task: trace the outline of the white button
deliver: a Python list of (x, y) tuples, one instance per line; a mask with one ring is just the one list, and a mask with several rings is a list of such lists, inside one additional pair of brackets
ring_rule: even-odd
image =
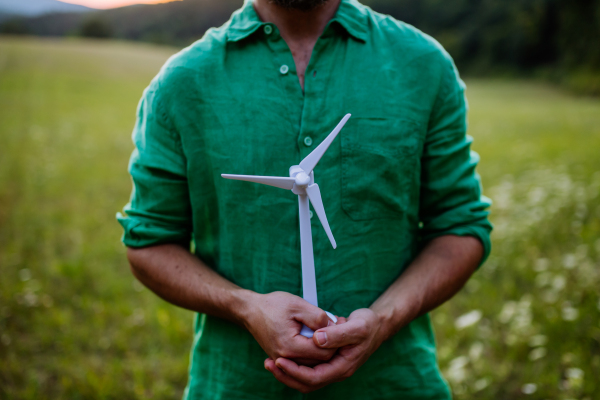
[(265, 25), (264, 28), (264, 33), (268, 35), (270, 35), (272, 33), (273, 29), (271, 25)]
[(310, 209), (309, 211), (309, 218), (312, 219), (313, 217), (313, 213)]
[(281, 66), (279, 70), (281, 74), (287, 74), (289, 70), (289, 67), (285, 64)]

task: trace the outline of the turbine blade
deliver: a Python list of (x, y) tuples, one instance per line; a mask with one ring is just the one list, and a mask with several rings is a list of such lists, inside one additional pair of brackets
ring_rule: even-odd
[(304, 170), (307, 175), (309, 175), (317, 164), (350, 117), (352, 115), (347, 113), (334, 129), (317, 148), (316, 148), (300, 162), (299, 166)]
[(327, 220), (323, 204), (319, 187), (317, 184), (313, 184), (306, 187), (306, 192), (321, 223), (334, 249), (337, 247), (336, 243)]
[(228, 179), (245, 181), (264, 184), (280, 188), (285, 189), (291, 190), (294, 186), (295, 180), (294, 178), (286, 177), (261, 176), (249, 175), (241, 175), (225, 174), (221, 174), (222, 177)]

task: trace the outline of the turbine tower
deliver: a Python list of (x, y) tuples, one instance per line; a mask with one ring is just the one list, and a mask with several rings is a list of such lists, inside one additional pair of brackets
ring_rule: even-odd
[[(324, 141), (298, 164), (289, 168), (289, 177), (242, 175), (222, 174), (222, 178), (259, 183), (289, 190), (298, 195), (301, 248), (302, 282), (303, 292), (303, 298), (311, 304), (318, 307), (316, 280), (310, 218), (309, 199), (334, 249), (337, 247), (336, 243), (327, 220), (319, 187), (314, 181), (314, 174), (313, 170), (352, 114), (346, 114), (331, 133), (326, 137)], [(304, 324), (301, 331), (302, 335), (309, 338), (313, 336), (313, 331)], [(330, 318), (336, 322), (336, 318), (331, 313), (327, 312)]]

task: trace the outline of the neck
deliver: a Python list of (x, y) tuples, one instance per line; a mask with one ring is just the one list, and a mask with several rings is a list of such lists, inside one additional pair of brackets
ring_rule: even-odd
[(279, 29), (282, 36), (285, 40), (298, 41), (304, 41), (312, 38), (316, 41), (323, 31), (328, 22), (332, 19), (336, 12), (341, 0), (330, 0), (310, 10), (305, 11), (291, 8), (282, 7), (267, 0), (254, 0), (254, 7), (261, 20), (275, 24)]
[(267, 0), (254, 0), (254, 7), (260, 19), (265, 22), (270, 22), (277, 26), (282, 37), (288, 45), (293, 55), (300, 84), (303, 90), (304, 86), (304, 74), (315, 44), (325, 28), (327, 24), (334, 16), (340, 4), (340, 0), (330, 0), (310, 10), (305, 11), (301, 10), (282, 7)]

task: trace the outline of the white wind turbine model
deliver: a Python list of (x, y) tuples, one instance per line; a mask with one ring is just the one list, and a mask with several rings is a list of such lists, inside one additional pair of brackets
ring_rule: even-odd
[[(299, 203), (299, 211), (300, 231), (303, 298), (311, 304), (318, 307), (315, 271), (310, 218), (309, 199), (334, 249), (336, 248), (336, 243), (327, 220), (320, 192), (319, 187), (314, 181), (314, 168), (350, 117), (352, 115), (347, 113), (331, 133), (327, 136), (325, 140), (298, 164), (290, 167), (289, 172), (290, 177), (221, 174), (222, 178), (254, 182), (289, 190), (298, 195)], [(301, 331), (302, 335), (309, 338), (313, 336), (313, 331), (304, 324)], [(338, 321), (331, 313), (326, 312), (334, 322)]]

